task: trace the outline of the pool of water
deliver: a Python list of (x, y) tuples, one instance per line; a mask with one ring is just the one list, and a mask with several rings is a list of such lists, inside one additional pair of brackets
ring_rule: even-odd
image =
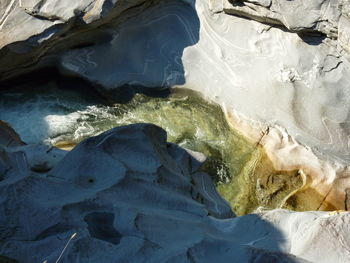
[(234, 211), (239, 215), (250, 212), (258, 207), (273, 208), (282, 206), (296, 209), (296, 204), (286, 202), (290, 194), (302, 186), (302, 177), (295, 171), (275, 171), (272, 164), (261, 147), (251, 143), (243, 136), (229, 126), (219, 105), (208, 102), (197, 93), (184, 89), (173, 89), (170, 95), (165, 98), (152, 98), (137, 93), (129, 103), (107, 105), (102, 101), (95, 98), (92, 94), (60, 89), (53, 83), (47, 83), (43, 86), (29, 89), (14, 90), (10, 92), (2, 92), (0, 99), (0, 120), (4, 120), (12, 126), (26, 143), (38, 143), (49, 144), (68, 149), (88, 137), (93, 136), (117, 126), (143, 122), (156, 124), (167, 131), (169, 141), (189, 149), (204, 153), (208, 158), (202, 169), (211, 175), (219, 191), (225, 199), (229, 201)]

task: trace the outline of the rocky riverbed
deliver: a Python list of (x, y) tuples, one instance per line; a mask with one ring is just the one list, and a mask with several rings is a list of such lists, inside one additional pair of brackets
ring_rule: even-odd
[(348, 262), (350, 247), (348, 236), (350, 173), (349, 82), (350, 2), (346, 0), (303, 1), (268, 0), (132, 0), (26, 1), (2, 0), (0, 8), (0, 262), (277, 262)]
[(115, 128), (97, 136), (86, 139), (69, 152), (46, 146), (33, 145), (2, 148), (0, 157), (1, 231), (1, 261), (6, 262), (87, 262), (212, 262), (218, 260), (224, 262), (336, 262), (346, 262), (348, 255), (347, 248), (349, 233), (347, 225), (350, 218), (349, 213), (305, 212), (293, 212), (286, 210), (263, 211), (236, 218), (228, 203), (224, 201), (216, 191), (210, 177), (199, 169), (204, 158), (202, 154), (185, 150), (174, 144), (166, 142), (166, 132), (159, 127), (148, 124), (135, 124)]
[(164, 98), (153, 98), (138, 93), (129, 103), (116, 103), (108, 106), (93, 98), (92, 94), (80, 94), (76, 91), (59, 89), (54, 83), (47, 83), (33, 90), (29, 88), (3, 93), (0, 102), (0, 118), (11, 124), (19, 133), (25, 142), (32, 144), (45, 144), (63, 149), (70, 150), (82, 140), (118, 126), (136, 123), (152, 123), (161, 127), (167, 131), (169, 141), (187, 149), (205, 154), (207, 158), (202, 170), (210, 174), (219, 191), (230, 203), (235, 213), (241, 215), (253, 211), (258, 208), (276, 208), (287, 207), (297, 210), (304, 210), (302, 203), (290, 202), (294, 193), (303, 186), (305, 180), (297, 170), (285, 171), (277, 171), (261, 146), (253, 143), (229, 125), (219, 105), (204, 100), (198, 93), (184, 89), (174, 89)]

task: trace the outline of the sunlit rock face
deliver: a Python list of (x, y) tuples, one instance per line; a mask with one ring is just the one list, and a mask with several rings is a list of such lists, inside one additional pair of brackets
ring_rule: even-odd
[[(203, 156), (199, 153), (189, 152), (171, 143), (167, 143), (165, 130), (147, 123), (119, 127), (83, 141), (70, 152), (39, 146), (4, 147), (0, 156), (0, 164), (5, 162), (7, 169), (2, 175), (0, 183), (0, 223), (2, 227), (0, 249), (0, 258), (9, 262), (117, 262), (262, 262), (348, 262), (350, 213), (303, 212), (299, 213), (284, 210), (276, 210), (235, 217), (228, 205), (217, 193), (208, 175), (198, 171)], [(37, 170), (39, 160), (46, 160), (47, 168)]]
[(243, 16), (267, 23), (284, 26), (290, 31), (299, 33), (304, 32), (308, 33), (313, 32), (319, 32), (324, 34), (330, 38), (337, 38), (338, 22), (343, 8), (343, 4), (348, 1), (335, 1), (331, 0), (321, 1), (303, 1), (299, 0), (293, 1), (273, 0), (244, 0), (242, 1), (236, 0), (230, 1), (222, 1), (220, 6), (220, 1), (212, 1), (216, 3), (216, 10), (224, 10), (226, 13)]
[[(349, 97), (347, 90), (348, 86), (349, 64), (347, 60), (341, 57), (333, 43), (323, 43), (321, 37), (311, 35), (301, 38), (296, 34), (256, 22), (228, 15), (218, 8), (216, 1), (193, 1), (191, 5), (180, 1), (164, 1), (119, 25), (108, 28), (112, 40), (99, 45), (65, 52), (61, 60), (62, 72), (77, 74), (101, 86), (106, 90), (114, 89), (126, 83), (151, 87), (181, 85), (186, 83), (186, 87), (201, 91), (207, 96), (223, 105), (229, 111), (236, 110), (247, 118), (270, 124), (277, 124), (287, 129), (296, 139), (318, 151), (345, 163), (349, 162), (349, 131), (348, 127)], [(317, 9), (311, 5), (307, 7), (318, 11), (313, 12), (318, 18), (326, 6), (322, 5)], [(306, 24), (305, 28), (311, 27), (312, 21), (308, 23), (292, 15), (295, 22)], [(290, 1), (290, 5), (297, 5), (302, 9), (301, 1)], [(327, 15), (334, 14), (334, 22), (337, 16), (329, 9)], [(119, 48), (127, 45), (127, 50)], [(102, 54), (108, 54), (108, 58)]]

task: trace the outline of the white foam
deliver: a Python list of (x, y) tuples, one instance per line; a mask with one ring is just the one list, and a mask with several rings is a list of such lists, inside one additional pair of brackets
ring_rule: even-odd
[[(98, 116), (103, 110), (97, 111), (97, 107), (89, 107), (86, 102), (78, 97), (73, 98), (70, 93), (66, 94), (62, 91), (60, 97), (55, 96), (56, 94), (49, 95), (47, 94), (34, 94), (31, 96), (25, 93), (19, 93), (3, 94), (0, 100), (0, 119), (9, 123), (18, 133), (26, 143), (35, 144), (45, 143), (49, 144), (59, 139), (72, 139), (85, 134), (92, 135), (94, 132), (88, 124), (86, 120), (91, 116)], [(76, 133), (78, 134), (74, 137), (71, 136)]]

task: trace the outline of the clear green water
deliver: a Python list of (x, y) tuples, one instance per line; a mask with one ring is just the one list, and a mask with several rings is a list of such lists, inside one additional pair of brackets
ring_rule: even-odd
[(225, 199), (229, 201), (236, 214), (241, 215), (252, 211), (258, 207), (273, 208), (281, 206), (281, 202), (293, 191), (301, 186), (302, 180), (295, 171), (290, 172), (276, 171), (261, 148), (248, 142), (241, 134), (230, 128), (219, 105), (208, 102), (195, 92), (184, 89), (174, 89), (168, 98), (151, 98), (141, 94), (137, 94), (130, 103), (124, 104), (105, 105), (95, 100), (88, 94), (82, 95), (70, 90), (58, 90), (53, 83), (42, 88), (38, 87), (35, 91), (20, 91), (1, 94), (0, 101), (0, 119), (5, 120), (18, 132), (24, 141), (31, 143), (44, 143), (56, 145), (63, 148), (73, 146), (85, 138), (96, 135), (117, 126), (142, 122), (156, 124), (167, 131), (169, 141), (177, 144), (188, 149), (204, 153), (208, 158), (202, 169), (211, 175), (219, 191)]

